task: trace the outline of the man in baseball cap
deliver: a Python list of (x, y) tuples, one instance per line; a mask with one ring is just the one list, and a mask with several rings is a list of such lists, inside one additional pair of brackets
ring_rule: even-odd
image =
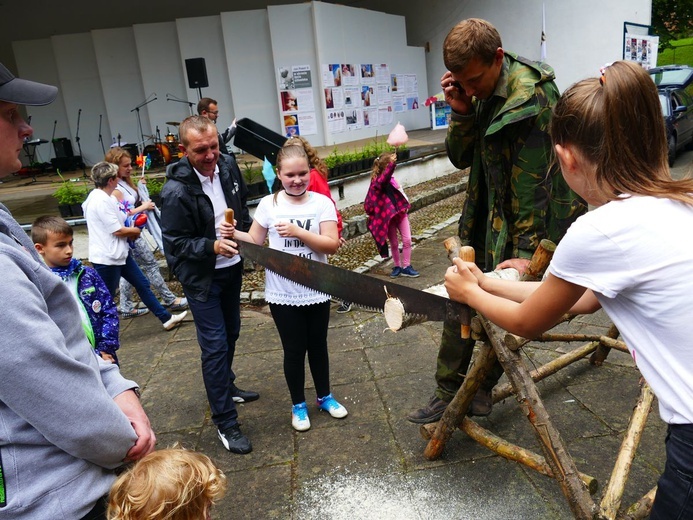
[[(122, 377), (117, 366), (103, 361), (93, 351), (82, 327), (79, 307), (70, 287), (43, 264), (27, 234), (13, 218), (5, 206), (0, 203), (0, 271), (3, 277), (3, 288), (0, 301), (0, 422), (3, 426), (0, 444), (0, 516), (8, 520), (105, 520), (105, 504), (110, 487), (115, 478), (113, 471), (125, 461), (138, 459), (153, 451), (157, 439), (139, 402), (137, 384)], [(0, 178), (16, 171), (23, 141), (34, 132), (18, 111), (19, 105), (47, 105), (57, 97), (57, 87), (16, 78), (0, 63)]]

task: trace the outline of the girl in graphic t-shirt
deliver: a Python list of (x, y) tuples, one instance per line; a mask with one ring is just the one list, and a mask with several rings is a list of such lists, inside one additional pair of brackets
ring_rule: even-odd
[[(292, 426), (299, 431), (309, 430), (310, 424), (304, 390), (306, 353), (317, 394), (317, 406), (337, 419), (347, 416), (347, 410), (335, 400), (330, 392), (329, 365), (327, 341), (330, 307), (330, 296), (294, 283), (266, 270), (265, 297), (280, 335), (284, 352), (284, 372), (292, 401)], [(248, 233), (235, 232), (235, 238), (261, 245), (269, 236), (269, 247), (322, 262), (327, 262), (327, 255), (336, 252), (340, 244), (337, 229), (337, 218), (333, 202), (326, 196), (308, 190), (311, 168), (303, 146), (284, 146), (277, 155), (277, 175), (284, 189), (263, 198), (256, 209), (252, 226)]]
[(668, 424), (666, 468), (659, 480), (650, 519), (693, 518), (693, 321), (690, 314), (693, 303), (693, 242), (685, 237), (693, 225), (693, 179), (672, 180), (667, 161), (667, 141), (656, 87), (647, 72), (634, 62), (619, 61), (603, 69), (601, 77), (580, 81), (568, 89), (557, 102), (550, 125), (550, 135), (567, 184), (596, 209), (580, 217), (567, 232), (555, 252), (547, 278), (543, 283), (509, 282), (484, 277), (474, 265), (457, 259), (446, 275), (446, 287), (452, 299), (467, 303), (507, 331), (532, 339), (554, 325), (568, 311), (581, 313), (593, 311), (602, 306), (617, 327), (642, 374), (658, 398), (660, 417)]

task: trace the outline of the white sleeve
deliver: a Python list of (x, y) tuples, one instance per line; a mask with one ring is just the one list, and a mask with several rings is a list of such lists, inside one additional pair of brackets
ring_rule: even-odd
[(335, 205), (329, 198), (321, 194), (315, 194), (319, 195), (321, 203), (319, 208), (318, 215), (318, 222), (329, 221), (338, 221), (336, 212)]
[(262, 198), (259, 203), (254, 213), (253, 218), (259, 225), (266, 229), (270, 228), (271, 222), (271, 206), (273, 203), (273, 195), (269, 195)]

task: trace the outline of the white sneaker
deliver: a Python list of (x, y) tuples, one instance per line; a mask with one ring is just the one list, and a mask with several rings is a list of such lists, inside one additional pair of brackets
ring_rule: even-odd
[(182, 312), (182, 313), (174, 315), (167, 321), (163, 324), (164, 330), (170, 330), (178, 326), (183, 320), (187, 316), (187, 311)]
[(338, 418), (340, 419), (346, 417), (348, 413), (345, 407), (338, 402), (334, 398), (331, 393), (326, 396), (322, 398), (317, 398), (317, 404), (320, 409), (327, 412), (334, 418)]
[(303, 402), (292, 406), (292, 425), (295, 430), (300, 431), (307, 431), (311, 426), (310, 421), (308, 415), (307, 406), (305, 402)]

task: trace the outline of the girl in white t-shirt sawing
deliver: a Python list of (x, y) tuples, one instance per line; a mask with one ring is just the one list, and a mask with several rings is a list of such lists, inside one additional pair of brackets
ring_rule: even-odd
[[(344, 418), (348, 411), (335, 400), (330, 391), (329, 362), (327, 342), (330, 308), (330, 296), (297, 284), (266, 269), (265, 297), (281, 338), (284, 355), (284, 372), (292, 401), (292, 426), (298, 431), (309, 430), (310, 424), (304, 390), (305, 376), (305, 359), (307, 355), (317, 395), (317, 407), (336, 418)], [(248, 233), (236, 231), (235, 238), (262, 245), (268, 236), (270, 248), (322, 262), (327, 262), (327, 255), (335, 253), (340, 245), (335, 207), (329, 198), (318, 193), (307, 191), (310, 175), (309, 160), (303, 147), (289, 145), (282, 148), (277, 155), (277, 176), (282, 184), (283, 190), (263, 198), (256, 209), (252, 226)]]
[(648, 73), (635, 63), (620, 61), (603, 68), (601, 77), (583, 80), (570, 87), (556, 104), (549, 131), (567, 185), (597, 208), (576, 220), (558, 246), (544, 283), (512, 282), (485, 277), (474, 265), (457, 259), (446, 275), (446, 287), (452, 299), (466, 303), (508, 331), (531, 339), (552, 327), (565, 312), (587, 313), (603, 307), (619, 330), (640, 371), (658, 398), (660, 417), (668, 424), (666, 467), (659, 481), (650, 519), (693, 518), (693, 321), (690, 314), (693, 307), (693, 240), (686, 236), (693, 227), (693, 179), (672, 180), (667, 161), (667, 141), (657, 90)]

